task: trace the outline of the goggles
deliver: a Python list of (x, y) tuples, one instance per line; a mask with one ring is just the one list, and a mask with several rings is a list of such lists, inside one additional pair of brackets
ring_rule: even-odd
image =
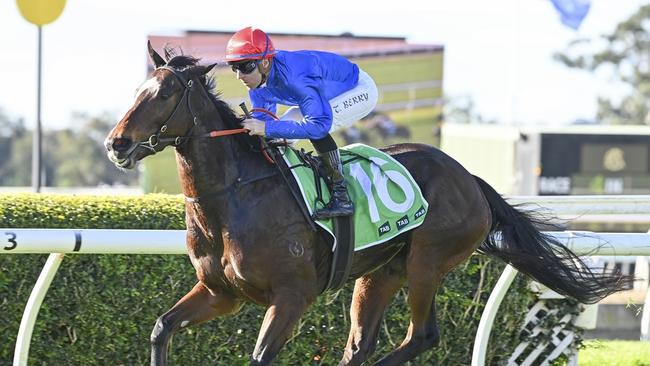
[(246, 60), (244, 61), (238, 62), (231, 65), (233, 72), (237, 72), (238, 71), (243, 74), (250, 74), (257, 68), (259, 61), (260, 60)]

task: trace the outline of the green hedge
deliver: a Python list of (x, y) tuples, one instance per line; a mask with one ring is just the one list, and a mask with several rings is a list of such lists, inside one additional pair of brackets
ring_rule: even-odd
[[(149, 336), (156, 318), (170, 307), (196, 283), (193, 267), (185, 256), (141, 255), (67, 255), (43, 303), (33, 335), (29, 365), (146, 365), (149, 361)], [(176, 196), (154, 195), (127, 197), (70, 196), (24, 194), (20, 195), (0, 195), (0, 228), (112, 228), (135, 229), (184, 229), (183, 198)], [(500, 262), (476, 255), (460, 266), (448, 276), (438, 296), (438, 310), (442, 344), (437, 350), (427, 352), (414, 361), (413, 365), (469, 365), (474, 337), (483, 307), (503, 267)], [(172, 343), (170, 361), (172, 365), (247, 365), (265, 309), (248, 304), (235, 316), (220, 318), (177, 334)], [(276, 361), (277, 365), (336, 365), (346, 343), (349, 321), (348, 311), (352, 283), (337, 293), (324, 295), (309, 310)], [(0, 365), (11, 364), (19, 324), (25, 304), (47, 255), (0, 255)], [(525, 280), (519, 276), (502, 307), (491, 338), (487, 365), (503, 363), (518, 342), (519, 328), (532, 297), (525, 289)], [(402, 289), (387, 312), (374, 361), (401, 343), (409, 321), (409, 312), (405, 302), (406, 291)]]

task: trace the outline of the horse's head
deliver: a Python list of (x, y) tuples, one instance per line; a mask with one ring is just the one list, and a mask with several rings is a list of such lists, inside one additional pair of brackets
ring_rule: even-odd
[(145, 157), (156, 153), (171, 145), (177, 146), (181, 144), (190, 133), (196, 122), (196, 115), (192, 109), (196, 102), (191, 102), (192, 96), (196, 93), (204, 93), (205, 75), (216, 65), (202, 66), (197, 64), (197, 59), (186, 56), (167, 57), (167, 62), (154, 50), (149, 42), (148, 47), (150, 57), (155, 67), (150, 79), (143, 83), (137, 90), (134, 104), (108, 135), (105, 141), (109, 159), (115, 163), (118, 167), (132, 169), (138, 161)]

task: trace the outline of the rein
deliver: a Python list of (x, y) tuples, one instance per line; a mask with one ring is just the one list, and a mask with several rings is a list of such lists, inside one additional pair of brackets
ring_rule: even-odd
[[(183, 95), (175, 107), (172, 113), (165, 121), (159, 130), (150, 136), (147, 140), (136, 143), (127, 151), (127, 155), (140, 146), (157, 153), (156, 147), (161, 143), (171, 143), (174, 147), (178, 147), (193, 138), (213, 138), (249, 132), (244, 128), (221, 130), (214, 130), (206, 133), (194, 135), (191, 134), (192, 130), (200, 121), (193, 111), (189, 96), (193, 89), (195, 82), (191, 79), (187, 80), (183, 74), (174, 68), (167, 66), (159, 67), (169, 71), (181, 82), (184, 89)], [(166, 137), (160, 136), (167, 131), (168, 125), (173, 119), (185, 99), (187, 102), (187, 107), (193, 119), (193, 124), (186, 136)], [(256, 108), (252, 110), (265, 113), (278, 120), (277, 116), (268, 110), (260, 108)], [(269, 163), (274, 164), (276, 163), (270, 158), (266, 149), (262, 149), (262, 154)]]

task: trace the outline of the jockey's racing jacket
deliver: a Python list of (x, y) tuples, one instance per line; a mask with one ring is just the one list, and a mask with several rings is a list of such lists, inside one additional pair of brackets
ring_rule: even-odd
[(304, 117), (302, 121), (286, 120), (276, 121), (266, 114), (261, 112), (253, 112), (252, 117), (266, 122), (265, 131), (266, 137), (275, 138), (304, 139), (319, 139), (325, 137), (331, 128), (333, 119), (332, 110), (329, 101), (333, 98), (357, 86), (359, 75), (359, 67), (340, 55), (327, 52), (306, 50), (304, 51), (278, 51), (274, 57), (271, 65), (271, 69), (264, 84), (255, 89), (250, 89), (249, 94), (253, 108), (263, 108), (275, 113), (277, 104), (299, 107)]

